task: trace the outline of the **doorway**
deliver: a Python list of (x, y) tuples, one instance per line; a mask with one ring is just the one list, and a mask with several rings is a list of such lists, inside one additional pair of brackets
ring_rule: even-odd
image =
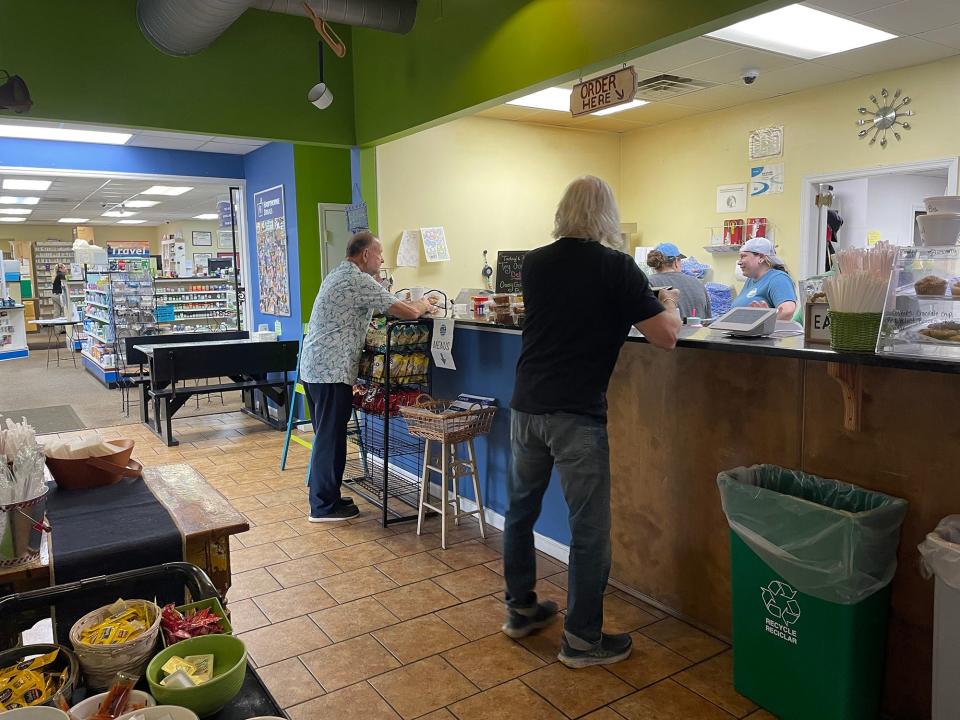
[(321, 272), (323, 278), (346, 257), (346, 251), (351, 235), (347, 227), (346, 210), (347, 205), (339, 204), (318, 203), (318, 209), (321, 251)]
[[(826, 270), (828, 251), (827, 241), (829, 227), (834, 250), (850, 247), (864, 247), (881, 240), (897, 245), (914, 245), (916, 215), (924, 212), (924, 197), (957, 194), (958, 157), (940, 159), (876, 168), (852, 170), (805, 177), (802, 184), (801, 205), (801, 279), (821, 274)], [(834, 236), (838, 217), (843, 223)], [(818, 197), (828, 198), (827, 202), (817, 202)]]

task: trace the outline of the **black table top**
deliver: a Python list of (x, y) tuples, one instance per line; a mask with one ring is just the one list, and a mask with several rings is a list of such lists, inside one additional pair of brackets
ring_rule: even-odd
[(138, 350), (148, 356), (152, 356), (157, 349), (170, 349), (190, 347), (212, 347), (230, 345), (275, 344), (282, 341), (259, 341), (251, 339), (236, 339), (230, 340), (191, 342), (159, 344), (153, 345), (134, 345), (134, 349)]

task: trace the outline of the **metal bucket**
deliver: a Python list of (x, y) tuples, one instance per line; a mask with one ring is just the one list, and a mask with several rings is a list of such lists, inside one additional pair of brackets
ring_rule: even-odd
[(39, 557), (42, 537), (45, 527), (44, 519), (48, 489), (40, 495), (27, 501), (0, 506), (0, 568), (8, 568), (31, 562)]

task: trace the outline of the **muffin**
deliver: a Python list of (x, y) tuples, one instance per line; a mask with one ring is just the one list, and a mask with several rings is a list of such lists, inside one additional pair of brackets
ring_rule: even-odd
[(934, 296), (940, 296), (944, 295), (947, 285), (947, 281), (934, 275), (929, 275), (922, 278), (915, 283), (915, 291), (917, 295)]
[(960, 281), (958, 281), (952, 286), (951, 290), (951, 294), (955, 297), (956, 297), (960, 296)]

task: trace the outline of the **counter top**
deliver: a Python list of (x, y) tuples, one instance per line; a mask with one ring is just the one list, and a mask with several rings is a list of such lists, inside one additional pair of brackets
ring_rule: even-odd
[[(864, 365), (953, 374), (960, 374), (960, 362), (948, 360), (838, 351), (832, 349), (827, 345), (806, 343), (803, 335), (777, 338), (764, 338), (750, 339), (727, 337), (723, 333), (705, 328), (685, 327), (681, 329), (678, 347), (801, 359), (815, 361)], [(498, 323), (482, 318), (466, 317), (454, 317), (458, 325), (518, 334), (523, 331), (515, 323)], [(646, 339), (633, 328), (627, 342), (647, 343)]]

